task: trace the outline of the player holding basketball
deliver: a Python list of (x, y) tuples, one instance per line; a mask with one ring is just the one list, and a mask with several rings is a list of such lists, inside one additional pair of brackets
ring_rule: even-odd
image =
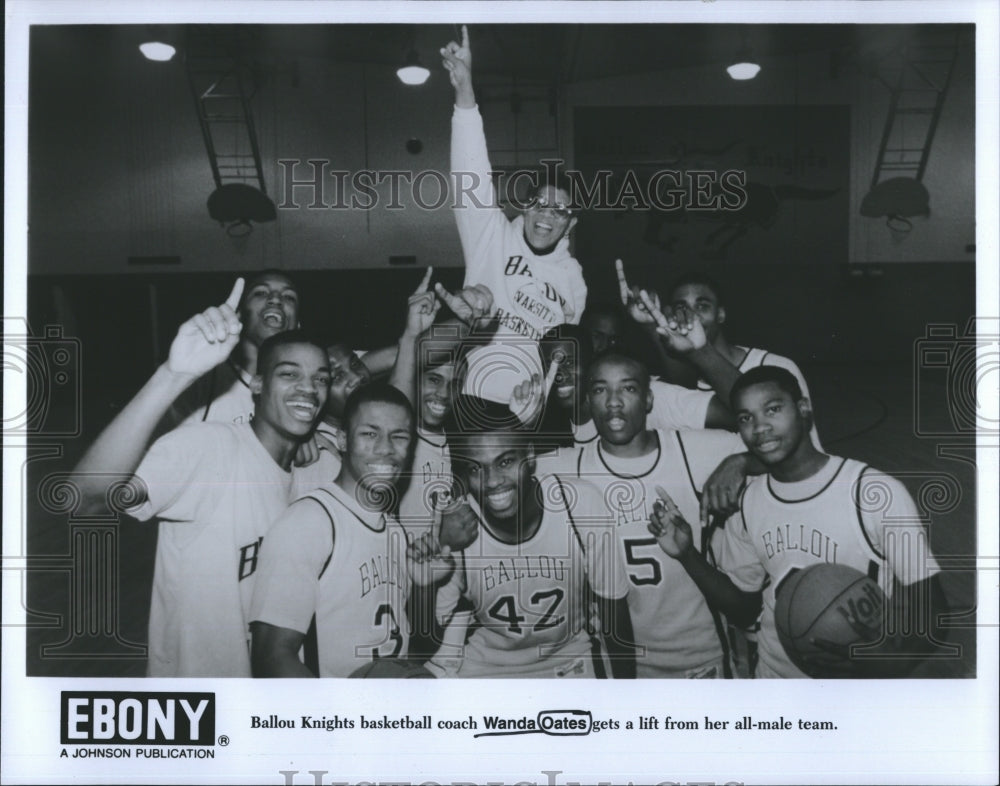
[(646, 419), (653, 405), (648, 371), (638, 360), (612, 351), (596, 359), (588, 373), (588, 404), (600, 438), (578, 450), (574, 475), (597, 482), (616, 521), (615, 540), (617, 563), (614, 597), (627, 597), (637, 651), (637, 673), (638, 677), (719, 678), (728, 675), (720, 623), (715, 619), (700, 589), (679, 564), (663, 555), (647, 528), (657, 496), (656, 487), (666, 488), (692, 526), (694, 547), (703, 552), (708, 542), (700, 511), (702, 485), (723, 458), (744, 448), (738, 436), (722, 430), (647, 430)]
[[(412, 631), (428, 631), (427, 622), (410, 616), (433, 605), (420, 594), (432, 590), (436, 576), (451, 573), (450, 557), (437, 548), (433, 532), (411, 546), (408, 535), (392, 514), (398, 492), (396, 485), (409, 464), (414, 430), (413, 409), (405, 396), (393, 386), (373, 382), (350, 395), (344, 413), (346, 444), (342, 468), (337, 479), (291, 504), (275, 523), (261, 557), (260, 575), (251, 606), (253, 675), (267, 677), (346, 677), (364, 664), (382, 658), (406, 658)], [(304, 663), (298, 656), (312, 624), (316, 631), (315, 653), (306, 648)]]
[[(944, 609), (936, 561), (929, 549), (927, 532), (910, 494), (901, 482), (858, 461), (820, 453), (809, 437), (813, 414), (794, 376), (785, 369), (764, 365), (746, 372), (734, 386), (733, 399), (742, 438), (751, 453), (768, 467), (768, 474), (750, 479), (740, 502), (740, 511), (728, 520), (718, 556), (719, 571), (711, 567), (693, 546), (691, 528), (670, 496), (664, 492), (648, 526), (665, 552), (681, 564), (713, 604), (739, 625), (753, 622), (763, 593), (762, 627), (760, 632), (758, 677), (805, 677), (789, 658), (777, 637), (774, 616), (775, 597), (782, 581), (794, 570), (825, 562), (854, 567), (878, 581), (891, 601), (890, 620), (915, 619), (919, 623), (906, 632), (914, 635), (886, 635), (879, 647), (882, 656), (852, 657), (845, 676), (902, 676), (915, 662), (913, 657), (935, 642), (916, 633)], [(833, 646), (819, 640), (816, 646)]]
[(559, 678), (595, 676), (591, 639), (586, 628), (591, 589), (598, 599), (615, 677), (635, 676), (627, 603), (610, 599), (611, 572), (605, 551), (609, 533), (607, 513), (599, 490), (587, 482), (559, 476), (537, 474), (532, 437), (504, 406), (462, 395), (455, 404), (455, 424), (448, 430), (454, 470), (482, 511), (482, 527), (478, 541), (458, 555), (455, 576), (440, 592), (438, 608), (448, 612), (462, 594), (471, 602), (478, 625), (465, 644), (457, 673), (459, 677)]
[[(542, 377), (536, 346), (546, 329), (562, 323), (579, 323), (588, 294), (579, 263), (569, 253), (569, 234), (577, 222), (567, 185), (541, 181), (534, 190), (526, 209), (512, 221), (508, 221), (500, 207), (490, 174), (491, 170), (483, 127), (472, 83), (472, 56), (467, 28), (463, 25), (461, 43), (452, 41), (440, 51), (455, 92), (455, 106), (452, 119), (451, 164), (456, 196), (455, 215), (466, 266), (465, 285), (483, 284), (493, 292), (499, 324), (493, 343), (471, 355), (467, 392), (505, 404), (514, 386), (536, 374)], [(500, 366), (514, 366), (519, 370), (501, 374)], [(490, 367), (481, 375), (475, 370), (481, 365)], [(501, 355), (503, 363), (489, 361)]]
[(280, 332), (261, 343), (257, 357), (257, 373), (249, 382), (256, 413), (252, 423), (198, 423), (173, 430), (146, 449), (155, 427), (172, 402), (193, 382), (228, 357), (242, 335), (236, 310), (244, 280), (239, 279), (226, 302), (193, 317), (182, 325), (170, 348), (169, 358), (97, 439), (75, 468), (83, 512), (104, 512), (113, 487), (126, 478), (135, 489), (127, 513), (141, 520), (160, 520), (149, 624), (148, 675), (159, 677), (250, 677), (248, 611), (261, 543), (273, 522), (290, 502), (293, 486), (292, 460), (298, 448), (311, 432), (326, 398), (329, 375), (324, 351), (296, 331)]

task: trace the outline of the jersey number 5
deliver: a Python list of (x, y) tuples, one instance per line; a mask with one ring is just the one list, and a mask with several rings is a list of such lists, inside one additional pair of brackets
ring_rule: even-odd
[(643, 568), (641, 572), (629, 572), (629, 578), (635, 586), (650, 585), (656, 585), (662, 581), (662, 571), (658, 559), (648, 556), (644, 557), (636, 554), (635, 549), (641, 547), (650, 546), (658, 549), (656, 538), (647, 538), (645, 539), (628, 539), (624, 541), (627, 565)]

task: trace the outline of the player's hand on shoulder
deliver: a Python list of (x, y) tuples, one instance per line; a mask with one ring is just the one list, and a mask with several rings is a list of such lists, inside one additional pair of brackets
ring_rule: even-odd
[(661, 486), (656, 486), (657, 498), (653, 506), (653, 511), (647, 528), (656, 539), (659, 546), (668, 556), (679, 559), (689, 552), (693, 546), (693, 537), (691, 528), (667, 492)]
[(443, 65), (448, 72), (451, 83), (456, 89), (467, 87), (471, 84), (472, 57), (467, 26), (461, 25), (461, 42), (451, 41), (439, 50), (443, 60)]
[(701, 519), (706, 525), (712, 517), (719, 516), (728, 517), (738, 510), (740, 497), (747, 478), (746, 465), (747, 453), (738, 453), (726, 457), (711, 474), (703, 486), (701, 500)]
[(439, 521), (432, 530), (412, 540), (407, 549), (407, 564), (411, 579), (416, 586), (427, 587), (442, 583), (450, 577), (455, 568), (455, 559), (449, 547), (441, 545), (436, 535), (441, 530)]
[(171, 345), (167, 362), (168, 369), (173, 373), (200, 376), (225, 360), (239, 341), (242, 326), (237, 311), (244, 285), (244, 278), (238, 278), (225, 302), (218, 306), (213, 306), (194, 316), (182, 324)]

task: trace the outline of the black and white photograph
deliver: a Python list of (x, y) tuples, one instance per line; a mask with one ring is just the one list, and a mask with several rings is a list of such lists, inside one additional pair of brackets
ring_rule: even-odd
[(163, 4), (17, 2), (8, 10), (5, 169), (2, 783), (162, 783), (994, 783), (997, 776), (997, 611), (1000, 306), (997, 302), (997, 9), (988, 3), (984, 2), (238, 3)]

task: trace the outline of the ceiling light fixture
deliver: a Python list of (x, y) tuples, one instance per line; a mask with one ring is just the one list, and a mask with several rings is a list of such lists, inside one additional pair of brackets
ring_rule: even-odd
[(411, 48), (407, 54), (404, 66), (397, 70), (397, 76), (402, 83), (406, 85), (421, 85), (425, 83), (430, 75), (430, 71), (421, 64), (416, 50)]
[(176, 53), (176, 49), (169, 44), (157, 41), (151, 41), (140, 44), (139, 48), (142, 54), (149, 60), (162, 62), (171, 60)]
[(755, 78), (761, 69), (760, 65), (754, 62), (751, 57), (747, 57), (727, 67), (727, 72), (732, 79), (740, 81), (749, 80)]

